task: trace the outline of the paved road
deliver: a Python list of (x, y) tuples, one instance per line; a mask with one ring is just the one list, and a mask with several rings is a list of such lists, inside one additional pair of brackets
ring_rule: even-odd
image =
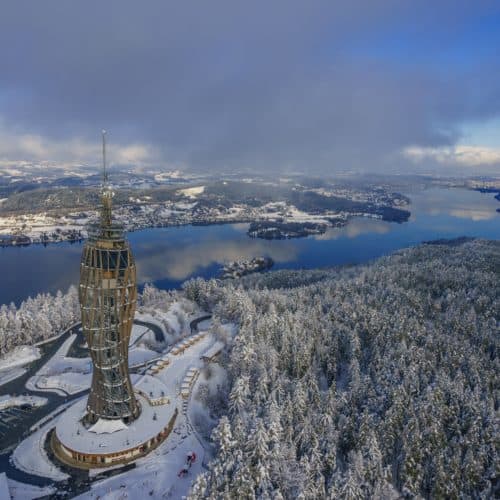
[(191, 334), (199, 332), (198, 331), (198, 327), (200, 323), (204, 321), (212, 318), (212, 314), (208, 314), (203, 316), (202, 316), (195, 319), (190, 322), (190, 326)]
[(164, 336), (163, 331), (160, 326), (157, 325), (153, 323), (147, 322), (142, 321), (135, 319), (133, 323), (141, 326), (148, 327), (154, 333), (156, 341), (161, 342), (165, 340)]

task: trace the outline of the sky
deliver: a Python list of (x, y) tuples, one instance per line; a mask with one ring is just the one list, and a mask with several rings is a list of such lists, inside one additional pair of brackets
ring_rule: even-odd
[(268, 172), (297, 172), (324, 175), (347, 171), (383, 173), (500, 174), (500, 1), (299, 0), (222, 0), (178, 2), (167, 0), (129, 1), (18, 0), (3, 3), (0, 21), (0, 167), (45, 163), (62, 166), (87, 165), (91, 168), (99, 164), (100, 130), (108, 129), (111, 163), (127, 167), (227, 172), (239, 170)]

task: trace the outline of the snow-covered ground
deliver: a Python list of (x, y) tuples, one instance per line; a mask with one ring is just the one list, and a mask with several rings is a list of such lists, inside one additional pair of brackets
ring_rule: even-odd
[[(201, 471), (207, 445), (203, 437), (194, 430), (190, 419), (199, 414), (208, 415), (200, 401), (195, 401), (192, 395), (199, 383), (211, 385), (220, 383), (226, 374), (216, 369), (212, 370), (209, 379), (207, 377), (202, 356), (214, 353), (214, 345), (218, 349), (222, 346), (208, 330), (180, 339), (164, 357), (170, 362), (153, 376), (132, 375), (134, 386), (139, 388), (149, 397), (150, 392), (145, 386), (145, 380), (157, 379), (161, 386), (163, 395), (168, 397), (170, 402), (167, 406), (173, 409), (177, 407), (179, 411), (173, 431), (161, 445), (146, 456), (136, 461), (136, 467), (124, 473), (93, 483), (90, 491), (77, 498), (84, 499), (97, 498), (108, 499), (141, 498), (145, 496), (152, 498), (181, 498), (187, 494), (192, 482)], [(37, 430), (17, 447), (12, 456), (13, 464), (24, 471), (61, 481), (68, 477), (50, 462), (43, 448), (47, 433), (57, 424), (62, 416), (55, 413), (55, 417), (49, 419)], [(86, 361), (76, 360), (74, 364), (72, 358), (65, 358), (71, 344), (69, 338), (42, 369), (44, 374), (54, 370), (68, 370), (59, 375), (67, 385), (70, 377), (81, 376), (81, 372), (73, 372), (73, 368), (81, 369)], [(184, 320), (172, 323), (172, 319), (177, 319), (175, 309), (167, 314), (171, 331), (178, 334), (185, 329)], [(198, 458), (184, 477), (178, 477), (179, 470), (187, 467), (186, 460), (188, 453), (194, 451)], [(131, 350), (138, 359), (147, 350), (139, 342), (139, 346)], [(189, 392), (184, 398), (180, 395), (183, 384), (190, 376)], [(138, 328), (134, 334), (136, 339), (141, 332)], [(209, 328), (210, 322), (203, 322), (203, 327)], [(96, 475), (97, 471), (90, 471), (91, 477)], [(80, 401), (84, 404), (85, 397)], [(161, 324), (165, 325), (162, 317)]]
[[(89, 388), (91, 383), (92, 371), (92, 365), (90, 357), (80, 358), (67, 357), (70, 348), (76, 338), (76, 334), (71, 334), (47, 363), (33, 376), (26, 382), (26, 387), (31, 390), (54, 392), (62, 396), (75, 394)], [(129, 349), (129, 366), (141, 365), (159, 356), (157, 352), (142, 345), (143, 342), (149, 341), (154, 342), (154, 334), (146, 326), (134, 325), (132, 330), (130, 343), (138, 342)]]
[(38, 348), (31, 346), (24, 345), (16, 347), (4, 356), (0, 358), (0, 371), (6, 370), (12, 368), (22, 366), (40, 358), (40, 351)]
[(89, 388), (91, 383), (91, 379), (92, 375), (91, 372), (87, 373), (75, 373), (69, 372), (63, 374), (46, 377), (39, 377), (36, 382), (36, 390), (41, 391), (53, 392), (61, 396), (72, 395), (76, 394)]
[(30, 390), (41, 391), (55, 392), (60, 395), (74, 394), (89, 387), (90, 385), (92, 368), (90, 358), (72, 358), (66, 356), (72, 344), (76, 338), (76, 334), (71, 334), (68, 337), (53, 356), (42, 366), (38, 372), (27, 381), (26, 388)]
[(198, 187), (194, 187), (182, 189), (178, 191), (178, 193), (190, 198), (196, 198), (198, 194), (202, 194), (205, 190), (205, 186), (196, 186)]
[(29, 346), (18, 346), (4, 356), (0, 358), (0, 386), (5, 384), (25, 374), (27, 370), (23, 366), (40, 358), (40, 351), (37, 347)]
[(129, 366), (132, 367), (136, 366), (141, 365), (154, 359), (160, 356), (158, 352), (152, 350), (142, 346), (138, 346), (133, 348), (129, 352)]
[(62, 481), (70, 477), (58, 469), (49, 459), (44, 449), (44, 445), (48, 432), (53, 428), (59, 417), (48, 422), (35, 432), (29, 436), (19, 444), (12, 454), (11, 459), (12, 464), (19, 469), (31, 474), (49, 478), (55, 481)]
[(27, 405), (34, 407), (41, 406), (47, 404), (48, 400), (42, 397), (27, 395), (16, 396), (8, 395), (0, 396), (0, 411), (11, 407)]
[[(143, 458), (136, 461), (136, 468), (126, 472), (92, 484), (91, 490), (77, 497), (79, 499), (121, 500), (126, 499), (133, 500), (142, 498), (161, 499), (165, 498), (180, 499), (187, 495), (193, 481), (202, 470), (202, 463), (204, 459), (204, 451), (197, 438), (189, 429), (185, 418), (181, 418), (179, 423), (175, 427), (173, 432), (162, 445)], [(178, 477), (178, 472), (186, 466), (187, 454), (194, 451), (197, 456), (196, 462), (191, 466), (187, 475), (183, 477)]]
[(10, 369), (2, 370), (0, 372), (0, 386), (1, 386), (25, 374), (27, 370), (23, 368), (14, 368)]
[(129, 344), (129, 346), (133, 346), (138, 340), (154, 339), (154, 335), (148, 327), (143, 325), (133, 324)]
[[(188, 406), (191, 400), (185, 400), (180, 397), (181, 384), (190, 368), (202, 368), (204, 364), (200, 357), (215, 344), (215, 339), (211, 334), (205, 334), (201, 339), (177, 355), (169, 354), (170, 364), (156, 376), (164, 381), (167, 388), (167, 394), (171, 399), (171, 403), (178, 406), (179, 412), (173, 431), (159, 447), (144, 457), (136, 461), (136, 468), (119, 475), (94, 483), (90, 491), (76, 498), (83, 499), (134, 499), (146, 496), (154, 499), (165, 498), (180, 499), (187, 494), (193, 481), (202, 470), (202, 466), (205, 456), (205, 449), (196, 432), (194, 432), (188, 416)], [(179, 470), (187, 467), (186, 462), (187, 454), (193, 451), (197, 454), (197, 459), (185, 477), (178, 477)], [(180, 346), (183, 342), (179, 342), (173, 349)]]
[(36, 486), (19, 482), (8, 478), (7, 481), (10, 495), (12, 500), (32, 500), (48, 496), (56, 492), (56, 488), (51, 486), (41, 487)]

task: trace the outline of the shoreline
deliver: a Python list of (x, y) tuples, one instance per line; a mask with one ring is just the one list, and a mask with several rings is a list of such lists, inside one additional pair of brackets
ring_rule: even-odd
[[(252, 226), (294, 226), (297, 230), (295, 235), (283, 235), (277, 234), (273, 239), (304, 238), (318, 233), (308, 231), (307, 228), (312, 225), (324, 227), (323, 234), (327, 228), (345, 227), (353, 217), (374, 218), (398, 224), (408, 222), (411, 215), (410, 210), (400, 210), (405, 213), (399, 218), (388, 218), (370, 213), (349, 214), (344, 218), (335, 218), (327, 213), (323, 216), (311, 215), (311, 219), (306, 221), (284, 221), (280, 218), (276, 219), (244, 217), (218, 220), (195, 220), (184, 222), (170, 222), (126, 228), (126, 232), (130, 233), (150, 229), (156, 229), (191, 226), (216, 226), (236, 224), (249, 224), (250, 228), (247, 232), (248, 238), (270, 239), (263, 234), (256, 236), (251, 231)], [(0, 236), (0, 248), (24, 248), (36, 245), (46, 246), (64, 243), (76, 244), (86, 241), (86, 236), (68, 239), (64, 238), (43, 241), (38, 238), (24, 234), (17, 235), (5, 234)], [(314, 217), (321, 217), (321, 220), (312, 222)], [(55, 227), (53, 231), (63, 228)], [(81, 231), (85, 231), (83, 226)]]

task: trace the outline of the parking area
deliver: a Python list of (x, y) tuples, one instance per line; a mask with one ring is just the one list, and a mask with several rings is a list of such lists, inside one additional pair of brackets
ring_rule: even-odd
[(8, 408), (0, 411), (0, 442), (4, 436), (11, 434), (13, 432), (18, 432), (22, 429), (22, 425), (25, 415), (31, 414), (32, 410), (31, 406), (27, 405), (21, 406)]

